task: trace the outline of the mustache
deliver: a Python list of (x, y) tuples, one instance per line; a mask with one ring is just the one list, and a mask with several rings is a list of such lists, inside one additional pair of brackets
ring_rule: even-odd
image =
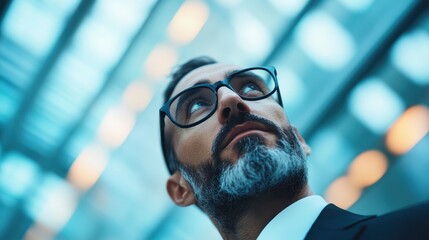
[(212, 158), (217, 162), (220, 158), (220, 153), (221, 149), (220, 148), (225, 139), (232, 130), (235, 127), (240, 124), (250, 121), (257, 122), (264, 125), (268, 130), (273, 132), (278, 138), (281, 138), (283, 130), (279, 127), (273, 122), (267, 119), (254, 114), (248, 113), (242, 113), (238, 115), (231, 117), (227, 123), (221, 129), (213, 142), (212, 147)]

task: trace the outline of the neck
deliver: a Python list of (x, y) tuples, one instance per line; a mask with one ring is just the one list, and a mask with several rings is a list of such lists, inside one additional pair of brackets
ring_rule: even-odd
[(256, 239), (268, 223), (279, 213), (293, 203), (303, 198), (311, 195), (311, 192), (307, 184), (300, 192), (293, 197), (283, 196), (277, 192), (266, 194), (253, 199), (248, 203), (246, 205), (246, 209), (242, 213), (240, 217), (235, 224), (234, 231), (226, 230), (218, 224), (216, 217), (211, 216), (212, 221), (213, 221), (224, 239)]

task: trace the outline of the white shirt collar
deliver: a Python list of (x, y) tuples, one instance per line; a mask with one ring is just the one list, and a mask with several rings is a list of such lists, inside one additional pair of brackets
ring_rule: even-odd
[(285, 239), (295, 240), (304, 239), (313, 224), (321, 212), (328, 203), (320, 196), (316, 195), (312, 195), (299, 200), (287, 207), (271, 220), (263, 230), (257, 239), (260, 240), (270, 239), (268, 240)]

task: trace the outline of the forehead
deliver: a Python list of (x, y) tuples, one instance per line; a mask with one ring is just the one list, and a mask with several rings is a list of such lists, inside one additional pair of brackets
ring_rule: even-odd
[(186, 75), (180, 80), (172, 94), (173, 96), (182, 91), (192, 86), (196, 83), (203, 80), (207, 80), (212, 83), (217, 81), (222, 80), (232, 71), (242, 68), (236, 65), (220, 63), (215, 64), (211, 64), (200, 67), (192, 71)]

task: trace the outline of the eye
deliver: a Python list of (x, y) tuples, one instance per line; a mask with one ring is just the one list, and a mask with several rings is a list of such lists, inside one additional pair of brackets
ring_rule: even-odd
[(203, 95), (199, 95), (193, 96), (193, 98), (187, 100), (187, 102), (184, 109), (186, 113), (187, 118), (189, 119), (200, 116), (205, 113), (211, 109), (212, 109), (214, 102), (209, 96)]
[(242, 86), (240, 90), (240, 94), (246, 96), (257, 96), (262, 94), (263, 92), (263, 91), (259, 86), (259, 85), (253, 82), (248, 82)]
[(208, 103), (202, 99), (195, 99), (197, 100), (193, 100), (188, 106), (188, 114), (191, 115), (196, 112), (205, 107), (209, 106), (209, 103)]
[(192, 88), (183, 92), (171, 103), (170, 108), (170, 112), (173, 116), (176, 121), (181, 124), (191, 124), (206, 117), (213, 110), (216, 105), (216, 96), (214, 91), (209, 88), (203, 87), (195, 87), (197, 88)]

